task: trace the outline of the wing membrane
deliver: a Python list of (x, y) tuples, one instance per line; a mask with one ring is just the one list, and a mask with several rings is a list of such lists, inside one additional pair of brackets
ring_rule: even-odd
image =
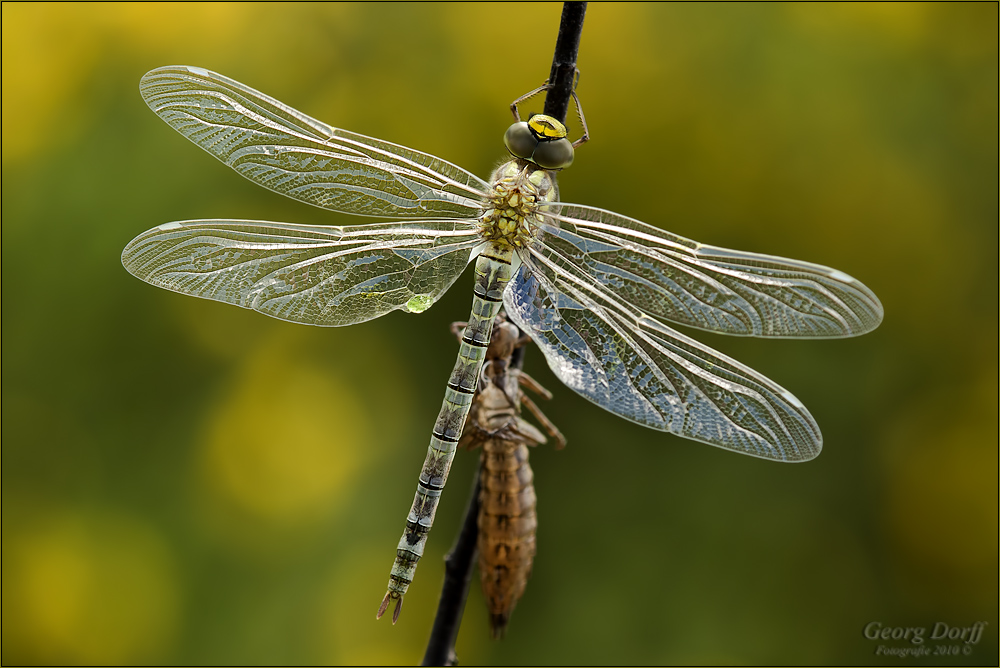
[(236, 81), (199, 67), (172, 66), (152, 70), (142, 77), (139, 90), (150, 108), (180, 133), (247, 178), (274, 191), (312, 205), (339, 212), (384, 217), (477, 217), (488, 185), (473, 174), (433, 156), (373, 138), (333, 128)]
[(524, 264), (503, 297), (509, 317), (535, 340), (554, 373), (573, 390), (607, 410), (642, 425), (745, 454), (780, 461), (804, 461), (819, 455), (823, 437), (811, 415), (793, 395), (753, 370), (634, 310), (601, 285), (572, 283), (543, 257)]
[(587, 206), (563, 204), (547, 207), (542, 241), (531, 248), (532, 254), (554, 263), (559, 270), (578, 282), (597, 282), (611, 287), (618, 298), (656, 319), (727, 334), (787, 338), (824, 338), (855, 336), (872, 330), (881, 322), (883, 309), (878, 299), (865, 285), (842, 272), (819, 265), (779, 257), (725, 249), (697, 243), (624, 216)]
[(123, 250), (122, 261), (128, 271), (142, 280), (173, 291), (241, 306), (284, 320), (313, 325), (338, 326), (367, 321), (396, 309), (418, 312), (426, 309), (450, 287), (469, 262), (472, 249), (480, 242), (474, 221), (418, 221), (342, 227), (310, 226), (255, 221), (199, 220), (164, 224), (137, 236)]

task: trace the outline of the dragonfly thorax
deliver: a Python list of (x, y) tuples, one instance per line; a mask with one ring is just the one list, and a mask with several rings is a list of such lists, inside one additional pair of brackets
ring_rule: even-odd
[(512, 160), (498, 167), (491, 179), (491, 190), (487, 207), (480, 219), (480, 232), (485, 239), (505, 243), (515, 247), (523, 247), (534, 237), (534, 229), (540, 218), (537, 208), (540, 203), (555, 201), (556, 194), (555, 183), (550, 173), (525, 160)]

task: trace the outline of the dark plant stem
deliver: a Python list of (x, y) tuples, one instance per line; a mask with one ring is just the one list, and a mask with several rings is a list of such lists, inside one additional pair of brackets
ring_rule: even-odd
[(477, 464), (473, 488), (468, 502), (462, 527), (452, 548), (445, 558), (445, 576), (438, 608), (427, 647), (421, 666), (455, 666), (458, 662), (454, 648), (470, 586), (473, 565), (476, 555), (478, 529), (479, 499), (481, 486), (480, 465)]
[(562, 14), (548, 83), (552, 86), (547, 92), (543, 113), (565, 122), (577, 72), (576, 64), (583, 24), (588, 2), (565, 2)]
[[(480, 467), (477, 463), (475, 482), (466, 510), (462, 528), (451, 550), (445, 558), (445, 578), (430, 638), (421, 665), (426, 666), (452, 666), (458, 663), (455, 644), (470, 585), (477, 549), (480, 479)], [(576, 63), (587, 2), (564, 2), (552, 64), (548, 81), (552, 88), (547, 89), (544, 113), (565, 122), (576, 77)], [(522, 368), (525, 346), (515, 350), (511, 365), (518, 369)]]

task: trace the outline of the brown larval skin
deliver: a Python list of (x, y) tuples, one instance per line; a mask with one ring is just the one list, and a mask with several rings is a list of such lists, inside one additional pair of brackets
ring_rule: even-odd
[(518, 329), (499, 316), (495, 324), (480, 383), (460, 445), (471, 449), (482, 446), (481, 482), (478, 543), (479, 567), (483, 591), (488, 607), (493, 638), (503, 637), (512, 611), (525, 590), (535, 553), (536, 501), (527, 447), (546, 442), (546, 436), (520, 416), (522, 401), (536, 414), (560, 447), (565, 443), (562, 436), (523, 393), (522, 384), (548, 397), (548, 393), (518, 369), (510, 367), (510, 359), (515, 349), (526, 342), (528, 338), (518, 339)]

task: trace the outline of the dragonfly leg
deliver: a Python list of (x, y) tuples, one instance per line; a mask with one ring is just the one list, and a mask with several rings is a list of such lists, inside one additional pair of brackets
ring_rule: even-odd
[(462, 334), (463, 330), (468, 326), (468, 322), (462, 321), (456, 321), (451, 324), (451, 331), (454, 336), (461, 342)]
[(477, 425), (468, 424), (458, 444), (458, 449), (463, 449), (471, 451), (482, 446), (485, 439), (488, 438), (488, 433)]
[(522, 371), (519, 375), (519, 383), (523, 386), (547, 400), (552, 400), (552, 393), (542, 386), (535, 380), (527, 374)]
[(579, 119), (580, 119), (583, 130), (583, 135), (572, 143), (574, 149), (590, 140), (589, 134), (589, 130), (582, 110), (582, 106), (574, 90), (571, 93), (575, 103)]
[(550, 89), (552, 86), (547, 79), (544, 84), (533, 90), (521, 96), (512, 102), (510, 106), (513, 115), (516, 121), (520, 122), (521, 120), (518, 108), (519, 104), (543, 91)]
[(564, 436), (556, 426), (545, 416), (534, 402), (526, 394), (521, 397), (523, 405), (527, 407), (532, 414), (545, 429), (550, 436), (556, 441), (555, 446), (556, 449), (563, 449), (566, 445), (566, 440)]

